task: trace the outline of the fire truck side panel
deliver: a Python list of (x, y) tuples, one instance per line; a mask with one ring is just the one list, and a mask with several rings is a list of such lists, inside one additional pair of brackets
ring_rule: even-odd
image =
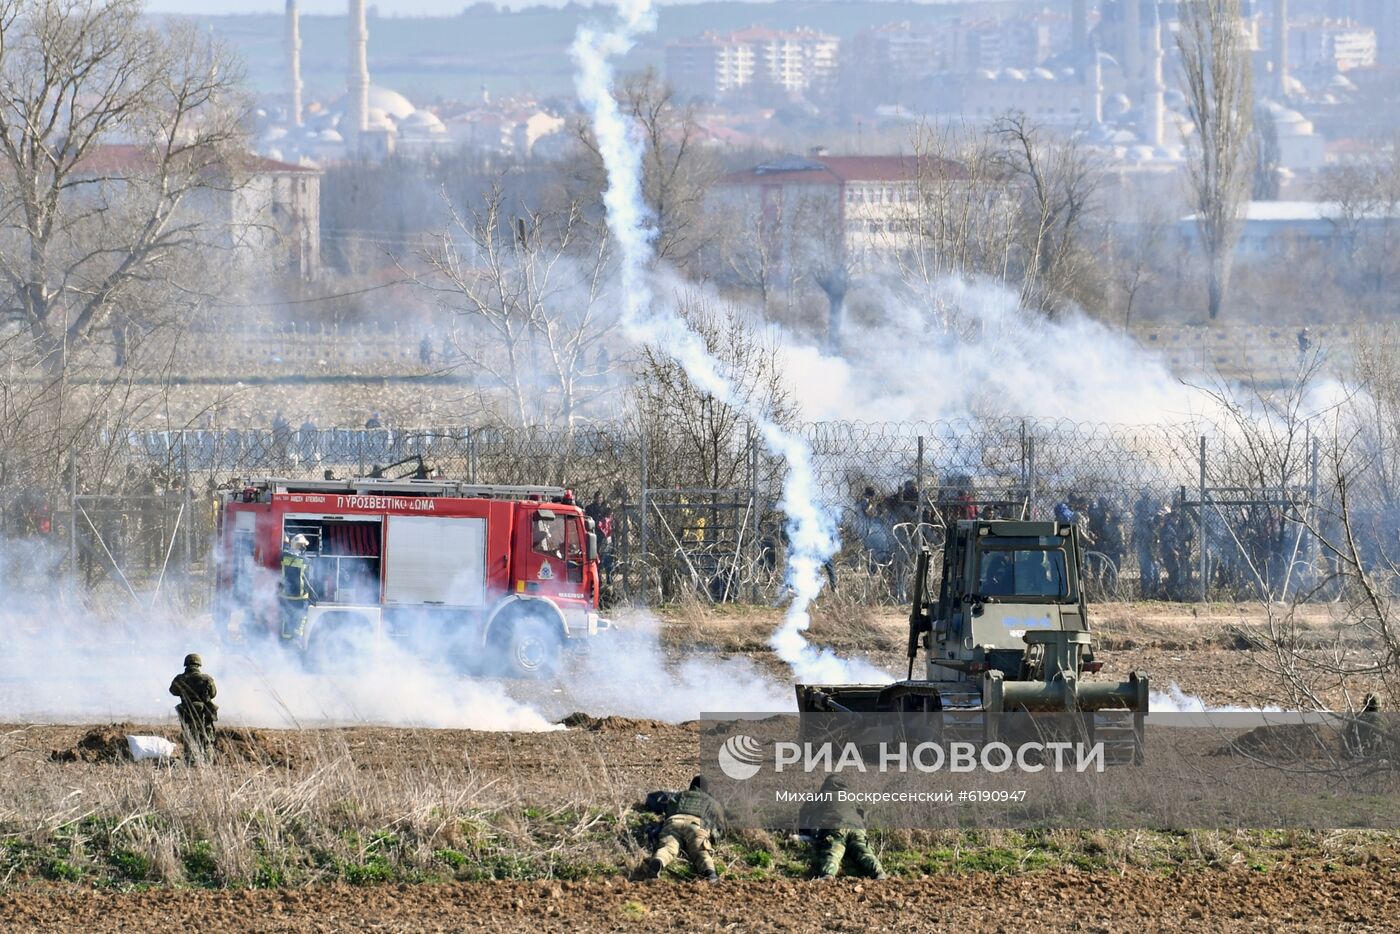
[(384, 605), (425, 605), (482, 609), (487, 603), (486, 570), (487, 519), (483, 518), (407, 516), (389, 516), (385, 546)]

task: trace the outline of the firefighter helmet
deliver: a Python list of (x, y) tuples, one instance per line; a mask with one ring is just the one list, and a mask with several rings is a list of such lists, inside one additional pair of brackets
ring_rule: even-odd
[(193, 653), (186, 655), (183, 663), (186, 668), (197, 668), (202, 666), (202, 659), (200, 655)]
[(292, 537), (289, 544), (292, 551), (299, 553), (304, 552), (307, 548), (309, 544), (308, 540), (305, 535), (299, 534)]

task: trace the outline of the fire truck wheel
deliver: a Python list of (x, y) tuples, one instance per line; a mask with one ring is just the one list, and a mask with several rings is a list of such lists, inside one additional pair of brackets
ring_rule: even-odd
[(552, 674), (558, 664), (562, 648), (557, 629), (546, 621), (537, 617), (525, 615), (504, 621), (505, 625), (497, 630), (496, 642), (500, 649), (500, 660), (507, 674), (519, 678), (544, 678)]
[(365, 662), (363, 653), (373, 636), (373, 629), (369, 622), (359, 617), (323, 620), (311, 635), (304, 660), (306, 665), (311, 671), (320, 673), (353, 671)]

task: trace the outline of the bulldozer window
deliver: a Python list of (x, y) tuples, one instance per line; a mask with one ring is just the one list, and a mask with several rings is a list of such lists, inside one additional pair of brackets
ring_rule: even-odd
[(1069, 597), (1064, 550), (1035, 548), (1037, 549), (997, 549), (984, 551), (981, 556), (978, 579), (978, 593), (990, 597), (1028, 597), (1062, 599)]

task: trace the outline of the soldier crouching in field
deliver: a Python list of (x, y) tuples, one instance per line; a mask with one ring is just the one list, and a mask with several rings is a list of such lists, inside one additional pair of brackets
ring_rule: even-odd
[(642, 865), (645, 878), (656, 879), (684, 851), (699, 876), (710, 883), (719, 881), (712, 853), (712, 832), (723, 824), (723, 809), (708, 792), (708, 784), (703, 776), (696, 775), (687, 790), (673, 795), (649, 795), (649, 802), (660, 798), (664, 803), (659, 806), (664, 817), (653, 853)]
[(176, 709), (182, 728), (187, 760), (193, 764), (207, 762), (213, 746), (218, 709), (213, 702), (217, 689), (213, 678), (202, 670), (202, 658), (196, 654), (188, 654), (184, 660), (184, 671), (173, 679), (169, 692), (181, 700)]
[(853, 802), (840, 800), (840, 793), (848, 790), (844, 780), (832, 774), (824, 781), (821, 791), (825, 799), (804, 804), (800, 814), (800, 823), (812, 840), (814, 879), (823, 880), (836, 878), (844, 861), (848, 861), (855, 874), (878, 880), (887, 877), (879, 860), (869, 845), (864, 826), (864, 815)]

